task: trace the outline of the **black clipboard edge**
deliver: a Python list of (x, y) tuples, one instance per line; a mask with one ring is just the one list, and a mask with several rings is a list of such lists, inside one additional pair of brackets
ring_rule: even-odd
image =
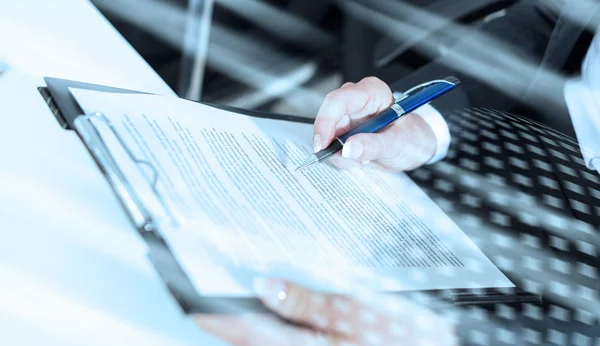
[(47, 87), (38, 87), (38, 90), (42, 96), (46, 103), (49, 108), (55, 117), (59, 124), (63, 129), (67, 129), (68, 128), (68, 124), (66, 119), (60, 111), (50, 94)]
[[(149, 258), (166, 287), (182, 309), (186, 314), (205, 313), (233, 314), (247, 312), (269, 312), (257, 298), (208, 297), (199, 295), (168, 246), (160, 236), (154, 232), (137, 229), (133, 220), (128, 214), (131, 223), (149, 246)], [(69, 91), (69, 87), (101, 91), (123, 93), (145, 93), (135, 91), (47, 77), (45, 80), (48, 87), (38, 87), (38, 90), (61, 127), (67, 130), (73, 130), (73, 120), (83, 112)], [(445, 303), (455, 306), (464, 306), (521, 303), (538, 303), (542, 302), (542, 296), (518, 290), (511, 294), (504, 294), (494, 289), (477, 289), (475, 293), (467, 289), (407, 291), (385, 294), (396, 294), (409, 297), (414, 294), (425, 294)], [(217, 108), (255, 117), (305, 123), (309, 124), (314, 121), (308, 118), (243, 109), (224, 105), (204, 104)], [(97, 166), (103, 171), (101, 165), (96, 161)]]
[[(74, 130), (73, 123), (74, 119), (84, 112), (70, 93), (69, 88), (75, 88), (107, 92), (134, 94), (148, 94), (148, 93), (98, 85), (55, 78), (45, 77), (46, 87), (38, 87), (38, 90), (53, 113), (62, 128), (70, 130)], [(216, 108), (238, 113), (253, 117), (280, 120), (309, 124), (313, 124), (313, 119), (290, 115), (243, 109), (226, 105), (222, 105), (207, 103), (202, 104)]]

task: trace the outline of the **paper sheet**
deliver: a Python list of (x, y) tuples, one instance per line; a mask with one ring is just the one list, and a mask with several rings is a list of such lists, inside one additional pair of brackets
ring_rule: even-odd
[(361, 175), (353, 175), (326, 164), (320, 164), (299, 172), (293, 171), (311, 152), (312, 125), (250, 117), (175, 98), (150, 95), (105, 93), (73, 89), (73, 94), (86, 113), (101, 112), (107, 117), (135, 155), (155, 166), (159, 173), (158, 190), (181, 227), (163, 227), (162, 232), (193, 284), (202, 294), (224, 296), (248, 296), (252, 278), (257, 275), (277, 276), (326, 291), (345, 292), (356, 290), (390, 291), (459, 288), (514, 287), (511, 283), (439, 207), (431, 200), (404, 174), (390, 174), (367, 170)]

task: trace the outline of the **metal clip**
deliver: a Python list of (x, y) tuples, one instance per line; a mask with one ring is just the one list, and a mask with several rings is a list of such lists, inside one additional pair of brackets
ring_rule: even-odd
[[(126, 175), (116, 161), (102, 136), (93, 122), (96, 118), (106, 124), (119, 143), (145, 179), (154, 195), (164, 211), (164, 217), (168, 218), (168, 222), (177, 225), (176, 219), (162, 197), (158, 189), (159, 175), (157, 170), (150, 162), (137, 158), (130, 149), (107, 117), (101, 113), (95, 113), (80, 116), (75, 119), (74, 126), (105, 176), (135, 225), (138, 229), (150, 232), (158, 231), (158, 225), (164, 220), (155, 220), (156, 215), (149, 211), (145, 204), (133, 187)], [(147, 167), (152, 171), (151, 178), (147, 176), (141, 166)]]

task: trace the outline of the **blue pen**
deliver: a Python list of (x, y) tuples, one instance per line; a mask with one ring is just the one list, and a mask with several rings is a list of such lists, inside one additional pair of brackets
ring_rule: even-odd
[(359, 133), (375, 133), (385, 128), (403, 116), (456, 88), (461, 83), (456, 77), (447, 77), (447, 78), (436, 80), (421, 84), (412, 88), (405, 93), (402, 98), (395, 102), (391, 107), (371, 118), (364, 123), (344, 134), (335, 138), (328, 147), (312, 155), (297, 168), (296, 171), (323, 161), (343, 149), (344, 142), (352, 136)]

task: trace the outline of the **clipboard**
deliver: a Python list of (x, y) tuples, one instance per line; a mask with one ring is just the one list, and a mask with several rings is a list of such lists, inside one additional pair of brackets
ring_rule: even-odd
[[(86, 147), (106, 179), (134, 227), (149, 246), (148, 258), (172, 295), (186, 314), (205, 313), (232, 314), (246, 312), (269, 312), (257, 298), (242, 298), (203, 296), (198, 293), (173, 254), (167, 243), (162, 238), (156, 227), (157, 223), (144, 201), (135, 191), (120, 168), (115, 162), (101, 137), (96, 133), (90, 119), (103, 119), (103, 114), (85, 115), (68, 88), (73, 88), (118, 93), (146, 93), (61, 79), (45, 77), (46, 86), (39, 87), (38, 90), (61, 127), (67, 130), (75, 131)], [(426, 300), (429, 307), (435, 309), (442, 309), (446, 307), (499, 304), (530, 303), (541, 303), (543, 296), (525, 291), (519, 288), (480, 288), (476, 289), (453, 289), (418, 291), (388, 292), (388, 294), (398, 294), (421, 301)], [(243, 109), (223, 105), (205, 104), (209, 106), (253, 117), (265, 118), (312, 124), (313, 120), (308, 118)], [(147, 165), (156, 175), (156, 170), (148, 163), (133, 157), (131, 151), (124, 147), (131, 160), (138, 165)], [(112, 133), (121, 145), (126, 146), (113, 128)], [(151, 179), (147, 182), (152, 189), (153, 185)]]

